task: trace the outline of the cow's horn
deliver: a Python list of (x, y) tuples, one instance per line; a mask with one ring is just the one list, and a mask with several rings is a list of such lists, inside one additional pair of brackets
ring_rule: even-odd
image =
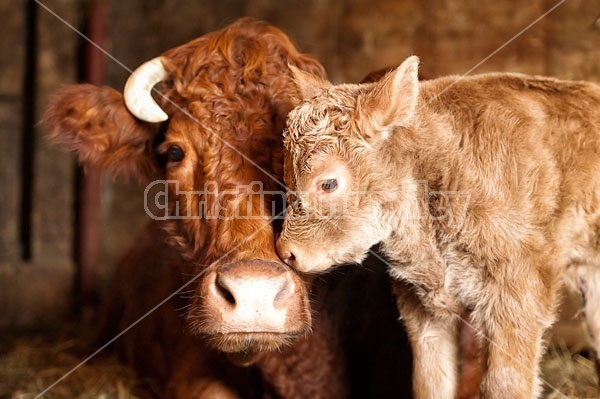
[(131, 113), (138, 118), (144, 121), (151, 122), (161, 122), (167, 120), (168, 116), (158, 105), (151, 96), (151, 89), (159, 82), (167, 79), (168, 74), (161, 61), (161, 57), (157, 57), (139, 66), (130, 76), (125, 84), (124, 93), (124, 98), (126, 106)]

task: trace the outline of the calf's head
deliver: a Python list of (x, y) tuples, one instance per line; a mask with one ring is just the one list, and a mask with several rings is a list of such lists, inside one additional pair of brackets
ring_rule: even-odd
[[(310, 331), (311, 319), (307, 290), (302, 279), (278, 258), (274, 245), (273, 215), (283, 209), (283, 197), (268, 192), (281, 192), (282, 160), (282, 132), (287, 114), (292, 107), (290, 98), (293, 88), (287, 65), (293, 65), (306, 73), (324, 76), (324, 70), (316, 60), (299, 52), (283, 33), (269, 24), (243, 19), (220, 31), (211, 33), (171, 50), (141, 66), (129, 78), (123, 95), (107, 87), (80, 85), (69, 87), (58, 93), (49, 106), (45, 115), (49, 138), (70, 150), (76, 151), (81, 162), (99, 164), (116, 175), (132, 175), (143, 180), (157, 179), (167, 187), (168, 206), (162, 218), (173, 244), (178, 246), (187, 266), (181, 276), (194, 276), (194, 294), (187, 312), (188, 325), (193, 332), (207, 337), (221, 351), (250, 353), (277, 348), (293, 337)], [(164, 94), (152, 96), (156, 84)]]
[(363, 84), (345, 84), (334, 86), (326, 81), (292, 67), (301, 103), (288, 115), (287, 131), (284, 135), (284, 168), (285, 182), (288, 188), (288, 208), (282, 231), (277, 243), (278, 252), (284, 261), (302, 272), (316, 272), (326, 270), (336, 264), (360, 262), (365, 258), (369, 248), (391, 234), (392, 217), (401, 215), (390, 215), (389, 206), (402, 200), (403, 193), (397, 190), (398, 181), (407, 171), (397, 170), (391, 171), (381, 166), (387, 164), (394, 151), (390, 147), (399, 145), (397, 140), (390, 140), (391, 135), (411, 129), (415, 119), (419, 88), (418, 75), (418, 57), (411, 57), (395, 70), (384, 76), (379, 82)]

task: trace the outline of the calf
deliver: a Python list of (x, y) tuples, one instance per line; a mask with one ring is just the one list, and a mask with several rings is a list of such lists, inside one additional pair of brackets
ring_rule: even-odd
[[(600, 246), (600, 87), (594, 84), (515, 74), (492, 74), (461, 78), (454, 76), (418, 82), (418, 59), (412, 56), (378, 83), (335, 85), (293, 69), (302, 103), (288, 116), (288, 131), (285, 137), (285, 180), (292, 199), (277, 246), (281, 258), (302, 272), (320, 272), (342, 262), (361, 262), (372, 245), (380, 243), (388, 259), (399, 311), (409, 333), (414, 355), (414, 393), (419, 398), (452, 398), (457, 390), (457, 330), (463, 312), (469, 310), (474, 327), (482, 336), (486, 359), (480, 393), (487, 398), (531, 398), (540, 395), (539, 361), (544, 349), (543, 333), (555, 320), (558, 292), (564, 276), (579, 275), (578, 287), (594, 287), (599, 278)], [(593, 292), (588, 294), (587, 312), (595, 311), (600, 304)], [(599, 331), (594, 317), (589, 317), (591, 333)]]
[[(343, 344), (360, 342), (367, 332), (347, 338), (346, 328), (355, 326), (355, 307), (347, 292), (370, 289), (378, 306), (386, 307), (385, 282), (372, 279), (379, 274), (370, 272), (350, 279), (318, 279), (313, 283), (280, 261), (275, 250), (275, 216), (285, 207), (278, 181), (283, 177), (282, 130), (292, 103), (293, 86), (287, 67), (289, 63), (313, 75), (324, 76), (324, 69), (315, 59), (298, 51), (287, 36), (271, 25), (244, 18), (219, 31), (209, 33), (145, 63), (130, 76), (123, 95), (111, 88), (80, 85), (65, 88), (54, 97), (45, 114), (49, 139), (77, 153), (80, 162), (100, 164), (114, 175), (128, 175), (146, 181), (154, 179), (168, 190), (160, 197), (169, 199), (164, 209), (134, 243), (133, 248), (115, 270), (105, 324), (108, 335), (128, 329), (116, 343), (122, 356), (144, 376), (154, 377), (169, 398), (229, 398), (233, 397), (316, 398), (348, 397), (359, 385), (348, 377), (384, 369), (376, 366), (376, 345), (364, 347), (375, 354), (360, 357), (364, 362), (347, 360)], [(157, 95), (158, 105), (150, 94), (155, 84), (166, 94)], [(394, 395), (402, 392), (402, 385), (390, 387)], [(401, 362), (388, 368), (397, 369)]]

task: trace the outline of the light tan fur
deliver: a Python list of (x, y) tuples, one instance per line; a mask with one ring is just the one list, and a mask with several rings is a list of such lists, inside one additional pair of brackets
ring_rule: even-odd
[[(377, 83), (335, 85), (293, 69), (302, 102), (289, 114), (285, 146), (285, 177), (291, 201), (277, 248), (282, 259), (304, 272), (324, 271), (339, 263), (362, 261), (370, 247), (380, 242), (389, 262), (399, 310), (411, 339), (414, 355), (414, 387), (416, 398), (452, 398), (456, 393), (457, 329), (462, 312), (469, 311), (475, 328), (483, 335), (486, 358), (481, 390), (484, 398), (534, 398), (540, 396), (539, 361), (544, 349), (543, 334), (554, 321), (563, 277), (570, 279), (579, 291), (595, 287), (600, 266), (600, 85), (516, 74), (490, 74), (460, 78), (456, 76), (418, 82), (418, 58), (412, 57)], [(600, 301), (588, 292), (588, 319), (592, 333), (600, 331), (597, 312)], [(330, 190), (332, 179), (338, 185)]]

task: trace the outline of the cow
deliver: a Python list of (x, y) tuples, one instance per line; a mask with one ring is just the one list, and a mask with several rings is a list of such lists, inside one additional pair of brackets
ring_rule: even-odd
[[(313, 57), (300, 53), (285, 34), (267, 23), (244, 18), (220, 30), (206, 34), (141, 65), (129, 78), (122, 94), (110, 88), (85, 85), (70, 86), (57, 93), (48, 106), (44, 118), (50, 141), (76, 153), (80, 162), (98, 164), (115, 176), (131, 176), (164, 188), (158, 198), (168, 198), (168, 206), (145, 228), (116, 268), (101, 330), (108, 339), (119, 333), (116, 348), (126, 362), (158, 384), (162, 396), (169, 398), (336, 398), (386, 395), (405, 398), (410, 392), (410, 348), (389, 349), (381, 334), (390, 331), (390, 341), (402, 339), (404, 332), (389, 322), (397, 313), (384, 269), (374, 264), (368, 272), (347, 277), (335, 274), (324, 278), (300, 275), (280, 260), (275, 251), (275, 235), (281, 223), (277, 216), (285, 207), (285, 191), (280, 184), (283, 174), (282, 132), (288, 112), (292, 109), (293, 84), (287, 65), (324, 78), (325, 70)], [(358, 312), (369, 301), (369, 307), (388, 308), (382, 312)], [(385, 327), (375, 335), (367, 326)]]
[(473, 328), (478, 331), (485, 359), (480, 390), (484, 398), (534, 398), (540, 395), (539, 361), (544, 349), (543, 335), (555, 319), (560, 289), (566, 280), (585, 296), (588, 327), (593, 337), (598, 337), (596, 286), (600, 273), (600, 85), (511, 73), (495, 73), (464, 77), (453, 76), (418, 82), (419, 59), (414, 55), (376, 83), (335, 85), (292, 67), (300, 100), (289, 116), (284, 141), (285, 151), (284, 174), (291, 202), (276, 246), (282, 259), (299, 271), (317, 274), (343, 262), (361, 262), (371, 246), (379, 243), (387, 259), (399, 311), (409, 335), (414, 355), (414, 393), (417, 398), (453, 398), (457, 390), (457, 331), (464, 311), (470, 312)]

